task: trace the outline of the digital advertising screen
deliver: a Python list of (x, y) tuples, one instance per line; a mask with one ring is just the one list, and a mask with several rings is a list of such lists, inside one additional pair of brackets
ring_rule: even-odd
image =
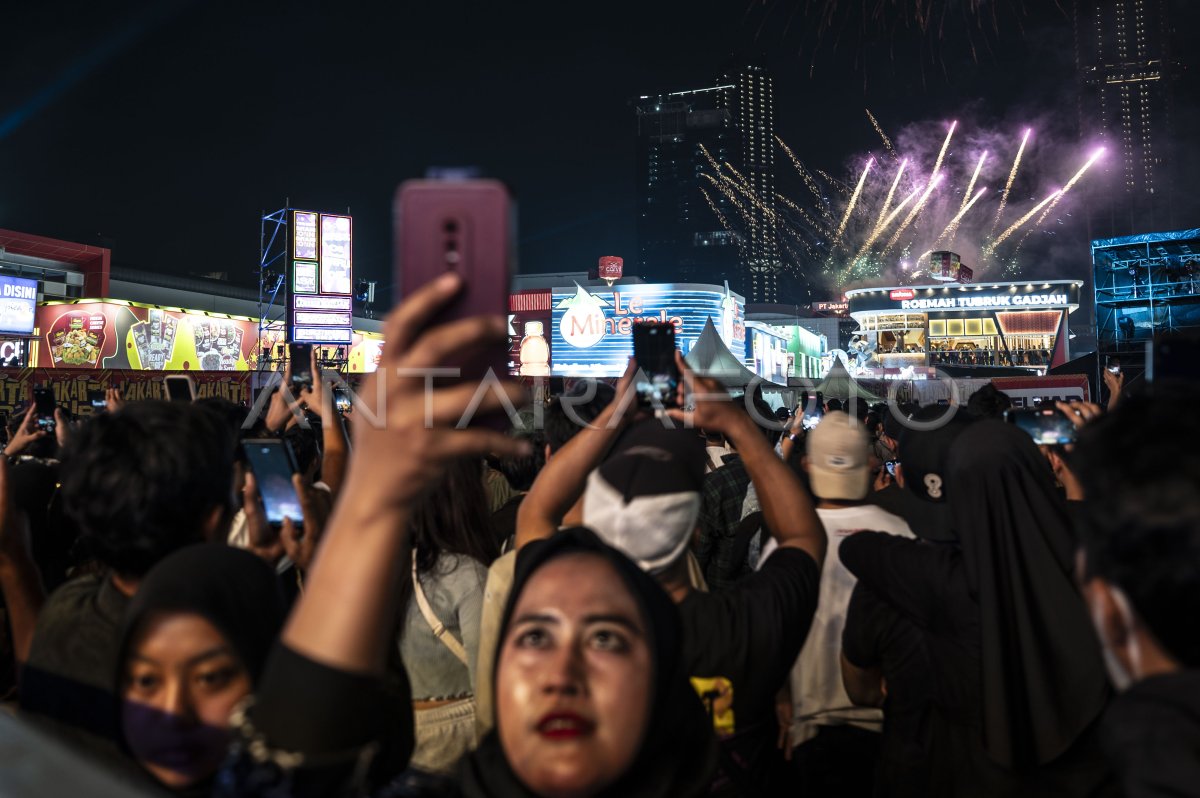
[(320, 271), (321, 279), (320, 291), (324, 294), (350, 294), (352, 290), (351, 271), (352, 267), (351, 242), (351, 218), (346, 216), (338, 216), (322, 214), (321, 219)]
[(352, 237), (352, 217), (297, 210), (292, 212), (291, 221), (293, 226), (291, 263), (289, 341), (322, 344), (350, 344), (352, 339), (353, 242)]
[(0, 275), (0, 332), (27, 335), (32, 334), (35, 324), (38, 284), (35, 280)]
[(669, 322), (674, 324), (677, 344), (684, 356), (690, 351), (710, 318), (722, 340), (739, 361), (746, 361), (746, 329), (744, 317), (744, 298), (728, 290), (713, 286), (686, 284), (632, 284), (608, 288), (593, 286), (585, 288), (577, 284), (570, 288), (557, 288), (552, 291), (550, 334), (551, 373), (555, 376), (613, 377), (622, 374), (633, 351), (632, 326), (637, 321)]

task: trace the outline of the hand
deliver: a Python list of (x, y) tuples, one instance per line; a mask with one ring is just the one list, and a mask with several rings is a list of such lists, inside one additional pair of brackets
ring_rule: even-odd
[(1094, 403), (1074, 401), (1072, 402), (1055, 402), (1055, 406), (1068, 418), (1077, 429), (1094, 420), (1104, 413), (1101, 407)]
[(331, 510), (331, 499), (330, 494), (307, 483), (300, 474), (294, 474), (292, 481), (300, 501), (303, 518), (303, 523), (300, 527), (289, 517), (284, 518), (280, 535), (285, 552), (300, 571), (307, 571), (311, 566), (316, 548)]
[[(737, 432), (743, 430), (746, 423), (752, 423), (748, 415), (739, 409), (724, 386), (716, 380), (698, 375), (689, 366), (681, 354), (676, 351), (676, 362), (682, 377), (678, 392), (678, 408), (667, 411), (668, 417), (682, 422), (688, 428), (696, 427), (724, 434), (730, 438), (737, 438)], [(684, 410), (689, 400), (693, 410)]]
[(248, 541), (248, 550), (260, 557), (273, 566), (285, 554), (285, 547), (277, 530), (268, 521), (254, 475), (247, 472), (243, 489), (242, 506), (247, 527)]
[(1108, 388), (1111, 395), (1118, 395), (1122, 391), (1125, 380), (1125, 375), (1123, 371), (1113, 375), (1106, 367), (1102, 372), (1102, 377), (1105, 384)]
[[(365, 398), (363, 417), (354, 424), (354, 453), (343, 493), (354, 493), (353, 504), (372, 515), (384, 510), (408, 511), (421, 495), (440, 480), (446, 463), (462, 457), (482, 457), (491, 452), (501, 456), (521, 456), (529, 452), (529, 443), (490, 429), (472, 427), (456, 428), (480, 387), (470, 381), (446, 387), (428, 387), (426, 374), (454, 357), (461, 358), (505, 340), (507, 325), (502, 316), (472, 317), (428, 328), (430, 320), (462, 289), (462, 277), (449, 273), (417, 290), (386, 318), (384, 334), (385, 343), (378, 370), (367, 378), (358, 396)], [(503, 409), (505, 404), (521, 406), (526, 394), (519, 385), (507, 381), (497, 383), (497, 390), (487, 390), (475, 411), (478, 415)], [(371, 407), (372, 398), (383, 395), (384, 407)], [(354, 474), (355, 469), (366, 469), (362, 474)]]
[(324, 381), (318, 361), (318, 347), (314, 346), (310, 351), (310, 368), (312, 376), (312, 384), (301, 389), (299, 398), (306, 407), (319, 415), (323, 423), (327, 423), (332, 416), (332, 400), (331, 393)]
[(790, 761), (792, 752), (791, 737), (791, 729), (793, 717), (793, 707), (790, 696), (789, 691), (783, 690), (777, 695), (775, 703), (776, 717), (779, 730), (777, 740), (777, 747), (782, 751), (785, 761)]
[(66, 441), (70, 431), (71, 426), (62, 408), (56, 408), (54, 413), (55, 427), (55, 434), (58, 445), (61, 447), (66, 445)]
[(120, 390), (121, 389), (109, 387), (105, 392), (106, 411), (111, 412), (116, 412), (120, 410), (125, 403)]
[(9, 466), (6, 458), (0, 458), (0, 566), (8, 565), (27, 557), (30, 545), (28, 520), (26, 514), (15, 507), (9, 485)]
[(278, 432), (283, 430), (293, 422), (304, 401), (294, 397), (291, 392), (291, 367), (290, 362), (285, 367), (283, 381), (272, 396), (267, 410), (266, 425), (267, 429), (272, 432)]
[(873, 491), (877, 492), (883, 490), (892, 484), (892, 478), (885, 467), (882, 467), (876, 475), (873, 486)]
[(4, 454), (9, 457), (18, 455), (34, 442), (46, 436), (48, 431), (39, 429), (37, 425), (38, 420), (35, 414), (35, 405), (31, 403), (24, 415), (21, 424), (13, 434), (8, 444), (5, 448)]

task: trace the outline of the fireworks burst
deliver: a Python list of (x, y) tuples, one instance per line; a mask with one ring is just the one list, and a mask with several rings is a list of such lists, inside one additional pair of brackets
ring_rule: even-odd
[(867, 116), (875, 130), (880, 137), (886, 149), (893, 159), (898, 159), (898, 155), (891, 140), (886, 134), (876, 118), (869, 109), (865, 109)]
[(989, 231), (989, 236), (993, 235), (1006, 206), (1009, 194), (1016, 177), (1017, 173), (1025, 147), (1031, 133), (1031, 129), (1027, 128), (1023, 136), (1015, 157), (1006, 182), (1000, 202), (991, 227)]
[[(925, 256), (913, 260), (914, 253), (953, 248), (979, 273), (989, 267), (1015, 271), (1020, 243), (1056, 210), (1069, 190), (1079, 182), (1104, 152), (1098, 149), (1069, 180), (1047, 195), (1038, 190), (1033, 171), (1021, 172), (1022, 157), (1030, 155), (1031, 130), (1025, 130), (1000, 192), (1003, 164), (990, 155), (1006, 144), (994, 133), (962, 127), (952, 121), (940, 142), (932, 141), (923, 128), (909, 127), (894, 141), (880, 130), (882, 140), (898, 155), (896, 170), (881, 169), (875, 158), (857, 159), (854, 178), (843, 181), (814, 165), (804, 163), (780, 137), (775, 142), (794, 167), (803, 185), (800, 195), (759, 196), (755, 186), (729, 164), (718, 162), (704, 149), (704, 197), (723, 228), (737, 234), (739, 241), (747, 240), (750, 227), (765, 221), (776, 229), (786, 269), (811, 275), (821, 272), (832, 288), (843, 288), (850, 283), (912, 280), (920, 274)], [(996, 236), (995, 231), (1009, 201), (1021, 207), (1020, 216)], [(1025, 233), (1015, 247), (1010, 240), (1016, 233)], [(715, 189), (727, 203), (717, 208)], [(1034, 192), (1044, 197), (1029, 208)]]

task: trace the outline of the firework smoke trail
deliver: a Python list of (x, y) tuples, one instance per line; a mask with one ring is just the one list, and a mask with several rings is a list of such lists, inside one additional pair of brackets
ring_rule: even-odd
[(972, 192), (979, 176), (982, 167), (989, 153), (985, 151), (982, 155), (971, 177), (967, 187), (964, 193), (962, 202), (959, 208), (960, 215), (964, 208), (971, 202)]
[(1025, 132), (1009, 173), (996, 214), (988, 234), (989, 237), (993, 235), (1005, 208), (1009, 194), (1017, 173), (1024, 149), (1031, 132), (1031, 128), (1027, 128)]
[(849, 195), (851, 192), (848, 186), (830, 175), (821, 169), (816, 169), (817, 174), (825, 180), (832, 186), (844, 194)]
[(937, 157), (925, 192), (902, 222), (884, 249), (884, 255), (894, 246), (903, 232), (914, 219), (920, 214), (929, 198), (943, 176), (940, 172), (942, 164), (950, 142), (957, 126), (957, 119), (951, 125)]
[(952, 239), (962, 218), (987, 190), (984, 186), (970, 199), (966, 201), (959, 211), (951, 220), (943, 231), (933, 242), (934, 246), (948, 237)]
[(837, 229), (834, 239), (835, 248), (840, 242), (850, 217), (856, 205), (861, 194), (868, 175), (874, 162), (874, 157), (868, 160), (845, 211), (842, 219)]
[(931, 175), (931, 181), (937, 177), (940, 171), (948, 147), (957, 125), (957, 119), (952, 123), (941, 148), (935, 162)]
[(873, 127), (880, 137), (886, 149), (893, 159), (898, 159), (898, 155), (894, 147), (892, 142), (885, 133), (880, 124), (869, 109), (864, 109)]
[(923, 186), (919, 185), (911, 191), (875, 229), (850, 262), (846, 269), (848, 271), (857, 264), (870, 249), (873, 244), (887, 227), (911, 201), (921, 193)]
[(945, 176), (941, 174), (935, 174), (931, 179), (920, 198), (903, 220), (885, 246), (883, 251), (884, 255), (897, 243), (903, 232), (922, 210), (934, 190)]
[(699, 149), (715, 172), (719, 173), (721, 168), (717, 161), (713, 157), (703, 143), (699, 143)]
[(794, 154), (790, 147), (776, 134), (776, 141), (784, 152), (790, 159), (806, 185), (818, 202), (824, 216), (831, 221), (830, 215), (826, 207), (822, 193), (809, 172)]
[(831, 237), (831, 231), (821, 222), (816, 219), (803, 208), (785, 196), (777, 193), (777, 200), (801, 216), (811, 227), (822, 235), (827, 237)]
[(1013, 252), (1014, 256), (1031, 233), (1042, 225), (1057, 205), (1073, 186), (1081, 179), (1083, 175), (1105, 152), (1105, 148), (1101, 147), (1093, 153), (1089, 159), (1070, 179), (1061, 190), (1056, 198), (1049, 204), (1041, 215), (1020, 240)]
[(888, 211), (908, 160), (904, 158), (901, 162), (895, 178), (887, 194), (881, 209), (873, 231), (873, 235), (877, 236), (883, 225), (883, 221)]
[[(725, 197), (744, 219), (749, 220), (750, 214), (729, 188), (721, 181), (706, 173), (702, 173), (702, 176), (710, 181)], [(733, 185), (737, 185), (727, 178), (723, 181)]]
[(1057, 197), (1062, 190), (1056, 188), (1053, 192), (1015, 222), (1008, 228), (987, 247), (985, 249), (985, 254), (989, 255), (995, 251), (996, 247)]
[(736, 177), (738, 182), (749, 190), (749, 183), (732, 165), (727, 162), (722, 163), (726, 169)]

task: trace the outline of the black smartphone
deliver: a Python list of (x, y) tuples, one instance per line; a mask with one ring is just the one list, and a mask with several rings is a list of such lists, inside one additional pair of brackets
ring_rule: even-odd
[(280, 526), (287, 516), (299, 525), (303, 520), (300, 501), (292, 483), (292, 477), (298, 470), (295, 458), (289, 443), (281, 439), (269, 438), (265, 439), (247, 439), (242, 442), (242, 448), (256, 481), (268, 522), (274, 526)]
[(169, 401), (176, 402), (193, 402), (196, 394), (194, 382), (190, 375), (177, 375), (164, 376), (164, 386)]
[(895, 476), (895, 468), (899, 461), (897, 460), (889, 460), (884, 463), (887, 473), (894, 478)]
[(676, 349), (674, 325), (668, 322), (637, 322), (632, 327), (634, 356), (638, 369), (638, 378), (635, 386), (640, 404), (658, 407), (670, 407), (676, 405), (677, 393), (680, 377), (675, 358)]
[(352, 402), (348, 390), (343, 387), (333, 387), (333, 398), (334, 406), (337, 412), (343, 414), (350, 411), (352, 406)]
[(56, 407), (53, 391), (50, 387), (36, 387), (32, 390), (38, 429), (49, 431), (55, 430), (55, 420), (54, 416)]
[(1026, 432), (1038, 445), (1062, 445), (1075, 443), (1075, 424), (1055, 406), (1045, 406), (1025, 409), (1010, 409), (1004, 412), (1005, 420)]
[(87, 390), (87, 400), (94, 413), (107, 409), (107, 402), (104, 390)]
[(1121, 372), (1120, 360), (1115, 357), (1109, 357), (1106, 366), (1108, 372), (1114, 375), (1119, 375)]
[(294, 391), (304, 388), (311, 388), (313, 384), (313, 377), (311, 361), (312, 343), (288, 343), (288, 353), (291, 369), (291, 383), (290, 388)]

